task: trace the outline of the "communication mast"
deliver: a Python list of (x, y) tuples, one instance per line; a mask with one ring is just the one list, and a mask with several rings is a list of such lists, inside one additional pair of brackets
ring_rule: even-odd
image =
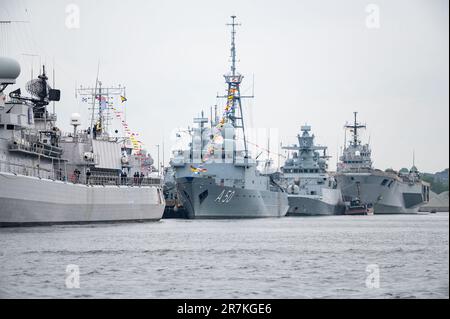
[(235, 45), (236, 26), (239, 26), (241, 24), (235, 22), (236, 16), (231, 16), (232, 22), (226, 25), (231, 26), (231, 63), (230, 72), (224, 75), (225, 81), (228, 85), (227, 94), (226, 96), (216, 96), (219, 98), (227, 98), (227, 104), (230, 108), (230, 111), (227, 116), (227, 120), (237, 129), (242, 129), (244, 144), (245, 152), (245, 156), (248, 157), (248, 149), (246, 137), (245, 133), (245, 129), (243, 113), (242, 108), (241, 99), (246, 98), (252, 98), (255, 96), (241, 96), (240, 91), (240, 85), (244, 77), (244, 76), (236, 71), (236, 43)]
[(364, 128), (365, 130), (366, 126), (366, 125), (357, 122), (357, 113), (359, 112), (354, 112), (354, 123), (352, 124), (347, 124), (346, 123), (345, 128), (350, 130), (352, 132), (353, 138), (353, 143), (352, 141), (353, 146), (357, 146), (360, 142), (358, 133), (358, 129)]
[(89, 111), (91, 111), (90, 128), (93, 131), (92, 138), (99, 138), (103, 136), (107, 138), (109, 135), (110, 126), (113, 118), (113, 104), (116, 97), (126, 96), (126, 87), (121, 85), (115, 86), (103, 87), (102, 82), (97, 80), (95, 87), (80, 87), (76, 89), (76, 94), (81, 96), (82, 100), (90, 104)]

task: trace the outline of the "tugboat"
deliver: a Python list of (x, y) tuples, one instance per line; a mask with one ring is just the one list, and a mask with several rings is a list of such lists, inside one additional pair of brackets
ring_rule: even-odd
[(361, 200), (357, 198), (353, 200), (352, 200), (347, 208), (346, 212), (344, 213), (347, 215), (373, 215), (373, 206), (370, 204), (364, 204), (360, 201)]
[(147, 177), (143, 171), (145, 159), (134, 152), (133, 146), (128, 138), (112, 137), (106, 129), (108, 104), (102, 102), (107, 100), (108, 93), (101, 90), (101, 85), (96, 86), (92, 96), (93, 124), (88, 130), (77, 130), (81, 123), (79, 114), (73, 114), (71, 118), (72, 132), (63, 133), (56, 125), (56, 114), (48, 111), (47, 107), (50, 102), (60, 100), (60, 91), (50, 87), (44, 66), (39, 77), (27, 83), (26, 88), (31, 96), (24, 96), (20, 89), (10, 92), (8, 101), (4, 91), (7, 86), (13, 84), (20, 73), (20, 65), (13, 59), (0, 57), (0, 226), (28, 226), (44, 224), (85, 223), (123, 221), (148, 221), (161, 219), (164, 208), (164, 200), (160, 180)]
[(360, 193), (359, 182), (357, 185), (358, 192), (358, 196), (350, 201), (346, 207), (345, 214), (348, 215), (372, 215), (374, 214), (373, 205), (370, 203), (363, 203), (360, 199)]
[[(190, 132), (192, 140), (187, 150), (175, 150), (171, 163), (175, 173), (177, 192), (189, 218), (246, 218), (281, 217), (286, 215), (288, 208), (288, 201), (286, 192), (272, 181), (270, 177), (262, 174), (256, 169), (256, 161), (250, 156), (247, 145), (241, 101), (240, 85), (244, 77), (236, 71), (235, 27), (238, 25), (235, 21), (236, 16), (232, 16), (232, 23), (228, 24), (232, 27), (231, 58), (231, 71), (224, 76), (227, 85), (226, 105), (221, 117), (216, 116), (210, 121), (202, 114), (200, 118), (193, 119), (199, 125)], [(243, 150), (239, 146), (237, 133), (242, 132), (243, 144)], [(209, 122), (211, 126), (204, 125)]]
[(289, 205), (288, 216), (313, 216), (343, 214), (345, 210), (341, 192), (337, 187), (336, 179), (327, 172), (328, 165), (326, 161), (330, 158), (326, 153), (327, 147), (314, 144), (315, 134), (310, 135), (311, 128), (308, 124), (301, 127), (301, 134), (298, 135), (298, 145), (288, 146), (282, 148), (292, 152), (292, 156), (287, 159), (282, 169), (281, 185), (285, 188), (288, 194)]

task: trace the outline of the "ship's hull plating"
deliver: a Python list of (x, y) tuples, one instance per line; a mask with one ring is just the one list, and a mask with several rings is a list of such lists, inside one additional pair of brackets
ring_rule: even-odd
[(161, 219), (164, 209), (164, 201), (161, 190), (157, 187), (99, 186), (89, 186), (49, 180), (0, 172), (0, 226), (14, 226), (48, 224), (77, 223), (111, 222), (128, 221), (148, 221)]
[(335, 189), (323, 189), (322, 191), (324, 192), (323, 196), (313, 195), (289, 195), (288, 198), (289, 204), (289, 208), (287, 216), (316, 216), (337, 215), (344, 214), (345, 210), (345, 206), (342, 200), (340, 191)]
[(425, 202), (424, 190), (422, 184), (418, 182), (412, 184), (396, 179), (391, 176), (382, 174), (362, 173), (347, 173), (335, 175), (339, 186), (343, 195), (344, 200), (349, 201), (357, 197), (359, 193), (362, 202), (368, 204), (373, 204), (374, 210), (374, 214), (413, 214), (417, 213), (419, 209)]
[(288, 204), (287, 193), (281, 192), (236, 188), (216, 185), (212, 179), (192, 177), (177, 179), (177, 187), (180, 198), (187, 213), (187, 217), (191, 219), (198, 218), (253, 218), (276, 217), (281, 217), (285, 216), (288, 210)]

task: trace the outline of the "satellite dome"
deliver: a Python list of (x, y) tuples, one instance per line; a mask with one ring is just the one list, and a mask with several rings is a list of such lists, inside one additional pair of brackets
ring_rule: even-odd
[(78, 113), (72, 113), (70, 119), (70, 125), (74, 126), (78, 126), (81, 125), (81, 115)]
[(16, 79), (17, 79), (20, 74), (21, 70), (19, 63), (15, 60), (10, 58), (4, 57), (0, 57), (0, 83), (5, 84), (14, 84)]
[(81, 120), (81, 115), (78, 113), (72, 113), (71, 116), (71, 121), (77, 121)]

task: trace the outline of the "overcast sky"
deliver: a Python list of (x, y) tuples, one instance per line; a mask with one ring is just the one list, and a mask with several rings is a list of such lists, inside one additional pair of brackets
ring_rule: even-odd
[[(51, 72), (53, 58), (56, 66), (56, 86), (62, 90), (62, 100), (57, 105), (60, 128), (69, 129), (69, 117), (72, 112), (81, 113), (87, 123), (86, 105), (74, 98), (75, 85), (94, 85), (99, 61), (101, 79), (105, 85), (123, 84), (127, 87), (127, 121), (134, 130), (141, 133), (148, 149), (156, 159), (156, 145), (165, 140), (167, 163), (176, 127), (187, 127), (203, 108), (209, 115), (209, 107), (217, 103), (216, 94), (226, 89), (222, 75), (229, 70), (230, 29), (226, 25), (230, 15), (237, 15), (240, 23), (237, 36), (238, 69), (245, 77), (242, 87), (245, 93), (250, 94), (254, 75), (255, 99), (244, 104), (248, 127), (278, 129), (283, 144), (293, 143), (301, 125), (307, 123), (311, 125), (319, 143), (329, 146), (330, 168), (335, 169), (336, 156), (344, 141), (343, 125), (352, 119), (352, 111), (358, 111), (362, 122), (368, 125), (363, 141), (370, 139), (375, 167), (383, 169), (411, 167), (413, 149), (416, 155), (416, 164), (421, 171), (435, 172), (448, 166), (449, 158), (449, 4), (448, 0), (390, 0), (386, 1), (284, 0), (272, 1), (160, 0), (98, 1), (0, 0), (0, 20), (25, 20), (30, 22), (0, 25), (0, 52), (6, 52), (22, 64), (22, 73), (17, 83), (22, 87), (29, 78), (32, 62), (36, 73), (40, 59)], [(79, 9), (79, 29), (65, 23), (72, 12), (66, 13), (67, 5), (74, 3)], [(376, 14), (371, 3), (378, 5), (379, 20), (375, 22)], [(22, 54), (36, 54), (40, 57), (32, 58)]]

